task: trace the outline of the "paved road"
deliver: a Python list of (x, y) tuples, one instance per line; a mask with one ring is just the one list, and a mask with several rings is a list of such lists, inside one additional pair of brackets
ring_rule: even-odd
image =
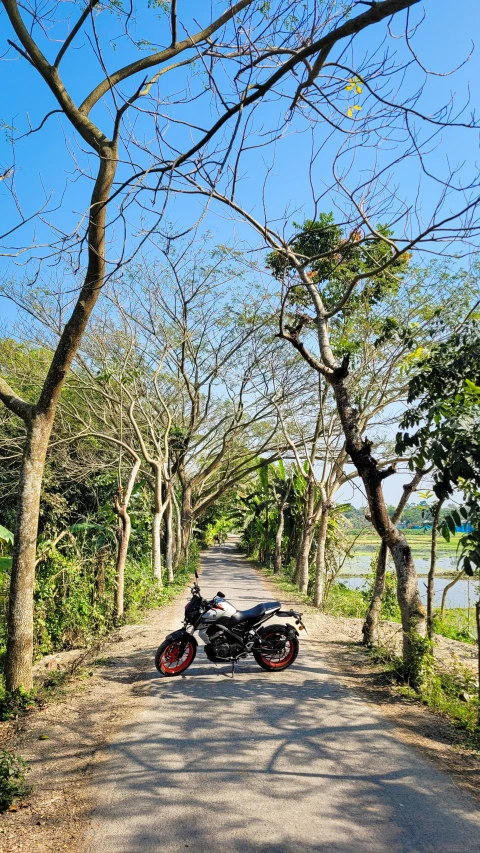
[[(139, 709), (116, 737), (94, 775), (94, 793), (97, 803), (87, 848), (88, 853), (268, 853), (384, 853), (480, 853), (480, 817), (473, 801), (413, 749), (395, 740), (394, 731), (368, 703), (338, 684), (322, 658), (321, 644), (305, 641), (296, 664), (285, 673), (266, 674), (253, 663), (243, 663), (233, 681), (226, 677), (227, 667), (210, 664), (201, 650), (185, 678), (163, 679), (153, 669), (137, 689), (135, 703)], [(271, 598), (258, 575), (236, 552), (234, 544), (214, 548), (203, 560), (202, 593), (210, 596), (220, 589), (241, 609)]]

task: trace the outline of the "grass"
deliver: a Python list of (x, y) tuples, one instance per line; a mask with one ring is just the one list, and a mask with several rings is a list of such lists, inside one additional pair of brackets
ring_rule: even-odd
[[(480, 749), (480, 732), (477, 724), (479, 712), (478, 692), (475, 677), (469, 669), (457, 662), (451, 671), (445, 672), (436, 668), (432, 659), (431, 673), (417, 691), (404, 684), (397, 688), (402, 695), (427, 706), (433, 711), (451, 722), (465, 733), (466, 745), (476, 749)], [(350, 589), (341, 583), (337, 583), (331, 589), (325, 610), (327, 614), (337, 617), (364, 618), (366, 610), (366, 602), (360, 591)], [(466, 611), (459, 609), (446, 612), (444, 620), (437, 620), (436, 627), (437, 632), (454, 639), (472, 643), (475, 639), (470, 635), (467, 640), (466, 629), (468, 628)], [(377, 648), (369, 651), (375, 661), (385, 667), (385, 672), (391, 680), (397, 683), (402, 681), (403, 663), (390, 649)], [(274, 580), (278, 587), (288, 593), (293, 594), (297, 600), (311, 603), (311, 597), (300, 594), (295, 584), (286, 575), (274, 575), (272, 569), (261, 567), (262, 571)]]
[(471, 644), (476, 644), (476, 628), (474, 614), (474, 608), (470, 608), (470, 615), (467, 608), (450, 608), (452, 609), (445, 609), (443, 619), (440, 615), (440, 611), (436, 611), (435, 618), (435, 632), (445, 637), (455, 640)]
[(449, 671), (438, 668), (431, 656), (427, 668), (427, 673), (417, 690), (403, 682), (403, 661), (388, 649), (380, 646), (366, 651), (375, 661), (383, 666), (385, 674), (392, 683), (399, 685), (396, 689), (404, 697), (427, 706), (435, 713), (448, 720), (457, 728), (465, 733), (464, 742), (469, 748), (480, 749), (480, 738), (478, 686), (474, 675), (470, 669), (457, 662)]

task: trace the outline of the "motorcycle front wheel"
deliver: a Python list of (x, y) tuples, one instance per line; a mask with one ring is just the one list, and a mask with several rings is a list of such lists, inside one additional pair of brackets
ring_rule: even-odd
[(273, 625), (266, 629), (262, 636), (262, 642), (261, 649), (254, 651), (254, 658), (261, 668), (267, 671), (280, 671), (286, 669), (294, 663), (299, 651), (299, 643), (298, 638), (282, 625)]
[(179, 675), (184, 672), (192, 663), (196, 655), (197, 648), (196, 643), (189, 638), (184, 646), (184, 640), (166, 640), (161, 644), (156, 653), (155, 660), (155, 665), (158, 671), (165, 676), (171, 677)]

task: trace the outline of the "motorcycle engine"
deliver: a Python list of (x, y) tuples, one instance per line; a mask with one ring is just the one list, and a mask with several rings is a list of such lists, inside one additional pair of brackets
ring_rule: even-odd
[(242, 645), (230, 640), (225, 632), (214, 626), (210, 626), (205, 632), (207, 634), (209, 641), (204, 647), (205, 652), (208, 658), (213, 662), (228, 660), (235, 658), (245, 650)]

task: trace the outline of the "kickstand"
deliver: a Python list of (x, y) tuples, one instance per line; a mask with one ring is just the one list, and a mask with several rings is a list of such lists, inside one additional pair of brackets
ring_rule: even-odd
[(226, 676), (232, 678), (232, 679), (234, 678), (235, 666), (235, 660), (233, 660), (232, 663), (231, 673), (229, 676), (226, 672)]

